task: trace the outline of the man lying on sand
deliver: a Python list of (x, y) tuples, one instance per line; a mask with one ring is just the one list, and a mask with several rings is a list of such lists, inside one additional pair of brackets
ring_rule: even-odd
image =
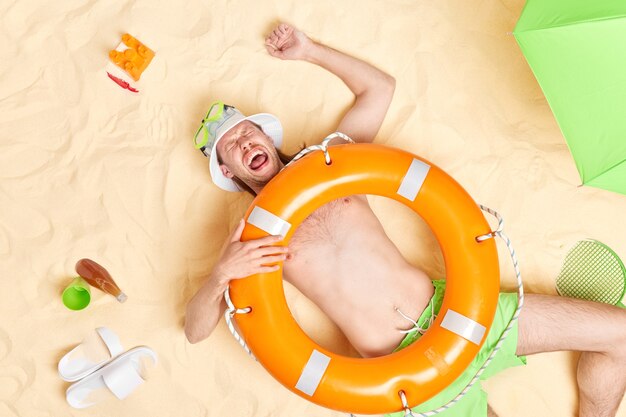
[[(284, 278), (320, 307), (326, 315), (336, 323), (361, 356), (370, 357), (386, 355), (409, 345), (421, 336), (432, 314), (437, 314), (445, 291), (445, 280), (432, 280), (421, 270), (407, 263), (396, 247), (387, 236), (364, 195), (355, 195), (333, 201), (313, 212), (295, 232), (287, 248), (275, 246), (283, 237), (270, 236), (240, 243), (244, 222), (239, 223), (210, 275), (188, 305), (185, 332), (190, 342), (197, 343), (210, 335), (225, 310), (223, 295), (230, 281), (280, 268), (266, 264), (283, 262)], [(562, 350), (581, 351), (577, 375), (580, 399), (579, 417), (614, 416), (623, 397), (626, 384), (626, 312), (615, 306), (555, 296), (529, 294), (516, 325), (485, 373), (491, 375), (505, 368), (525, 363), (525, 355)], [(215, 127), (202, 150), (210, 159), (210, 173), (215, 184), (228, 191), (245, 190), (256, 195), (289, 160), (278, 151), (282, 138), (282, 128), (274, 116), (263, 114), (245, 117), (233, 107), (217, 105)], [(394, 93), (395, 81), (393, 77), (362, 61), (310, 40), (305, 34), (286, 24), (279, 24), (267, 38), (265, 45), (272, 56), (282, 59), (307, 61), (318, 65), (339, 77), (355, 95), (355, 101), (336, 129), (358, 142), (372, 142), (381, 126)], [(475, 362), (488, 356), (516, 309), (517, 294), (503, 292), (499, 297), (498, 312), (487, 338)], [(460, 402), (439, 415), (444, 416), (487, 416), (486, 397), (477, 383)], [(471, 367), (445, 390), (419, 407), (420, 412), (434, 409), (454, 398), (472, 377), (476, 367)]]

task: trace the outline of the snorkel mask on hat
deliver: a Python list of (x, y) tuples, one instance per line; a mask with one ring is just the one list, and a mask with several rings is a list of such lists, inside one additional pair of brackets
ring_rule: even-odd
[(265, 134), (272, 138), (275, 147), (278, 148), (282, 145), (282, 136), (283, 132), (281, 123), (275, 116), (265, 113), (261, 113), (246, 117), (238, 110), (234, 106), (227, 105), (219, 101), (215, 101), (211, 106), (196, 133), (194, 137), (194, 143), (196, 148), (209, 158), (209, 167), (211, 176), (214, 183), (219, 187), (227, 191), (243, 191), (233, 180), (224, 176), (219, 166), (217, 158), (216, 144), (228, 131), (243, 121), (248, 120), (260, 126)]

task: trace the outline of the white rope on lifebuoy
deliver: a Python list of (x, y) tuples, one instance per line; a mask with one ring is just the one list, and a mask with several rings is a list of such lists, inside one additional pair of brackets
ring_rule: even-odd
[(224, 315), (229, 330), (233, 336), (237, 341), (244, 349), (248, 354), (256, 360), (256, 358), (245, 342), (245, 341), (239, 334), (233, 325), (232, 320), (235, 314), (247, 314), (251, 312), (253, 308), (248, 307), (241, 309), (236, 308), (233, 304), (230, 297), (229, 288), (228, 286), (224, 293), (224, 298), (227, 305)]
[(311, 152), (316, 150), (320, 150), (324, 153), (326, 166), (332, 163), (328, 149), (328, 143), (332, 140), (338, 137), (344, 140), (349, 143), (355, 143), (350, 137), (342, 133), (337, 131), (327, 136), (320, 144), (312, 145), (306, 148), (301, 150), (296, 156), (283, 167), (283, 169), (306, 155)]
[(487, 212), (495, 217), (498, 221), (498, 226), (496, 230), (490, 233), (476, 237), (477, 242), (481, 242), (497, 236), (504, 240), (513, 263), (518, 286), (518, 305), (508, 325), (500, 337), (498, 342), (489, 356), (470, 382), (466, 386), (457, 396), (446, 404), (434, 410), (426, 412), (414, 414), (406, 403), (403, 390), (399, 392), (404, 410), (405, 410), (405, 416), (416, 417), (430, 417), (440, 413), (452, 407), (465, 396), (478, 380), (482, 374), (489, 365), (501, 347), (518, 318), (524, 303), (524, 295), (523, 282), (516, 253), (509, 238), (503, 231), (504, 220), (498, 212), (483, 205), (479, 205), (482, 210)]

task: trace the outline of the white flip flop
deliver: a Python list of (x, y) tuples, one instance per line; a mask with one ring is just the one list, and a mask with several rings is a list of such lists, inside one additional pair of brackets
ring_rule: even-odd
[(145, 381), (141, 374), (141, 365), (140, 358), (146, 356), (152, 360), (153, 366), (157, 361), (157, 356), (155, 352), (146, 346), (138, 346), (124, 353), (113, 359), (107, 364), (81, 380), (71, 385), (66, 392), (66, 397), (67, 401), (72, 407), (81, 409), (88, 407), (100, 402), (105, 396), (99, 394), (104, 394), (108, 390), (120, 400), (125, 398)]
[(85, 377), (107, 364), (110, 360), (121, 354), (124, 350), (117, 335), (112, 331), (106, 327), (97, 327), (95, 331), (108, 350), (108, 353), (102, 348), (88, 343), (87, 338), (80, 344), (75, 347), (61, 358), (58, 365), (58, 372), (61, 378), (66, 381), (73, 382)]

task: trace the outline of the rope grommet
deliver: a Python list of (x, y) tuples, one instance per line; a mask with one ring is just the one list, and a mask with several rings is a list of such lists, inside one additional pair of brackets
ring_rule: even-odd
[(414, 416), (408, 404), (405, 393), (402, 389), (398, 393), (400, 397), (402, 403), (402, 407), (403, 407), (405, 412), (404, 416), (414, 417)]
[(224, 299), (227, 305), (227, 307), (224, 312), (224, 317), (226, 321), (228, 328), (233, 336), (246, 352), (256, 360), (254, 355), (249, 348), (242, 337), (238, 333), (233, 324), (233, 319), (236, 314), (247, 314), (252, 311), (252, 307), (248, 306), (244, 308), (236, 308), (232, 302), (230, 295), (229, 288), (228, 286), (224, 292)]
[(289, 162), (283, 167), (283, 169), (304, 156), (313, 151), (317, 150), (321, 150), (324, 154), (325, 163), (327, 166), (332, 165), (332, 161), (329, 154), (328, 149), (328, 143), (333, 139), (338, 137), (349, 143), (355, 143), (352, 139), (346, 135), (340, 132), (334, 132), (326, 137), (320, 144), (313, 145), (306, 148), (302, 150)]
[(478, 236), (474, 239), (479, 243), (485, 241), (489, 239), (494, 238), (498, 235), (498, 231), (492, 231), (492, 232)]
[(248, 306), (244, 308), (236, 308), (232, 302), (230, 295), (229, 289), (228, 286), (224, 293), (225, 303), (226, 301), (227, 307), (227, 311), (232, 318), (235, 314), (247, 314), (251, 312), (253, 307), (249, 306)]
[(331, 165), (332, 163), (332, 159), (331, 161), (330, 155), (326, 146), (324, 146), (323, 150), (325, 157), (325, 161), (326, 165)]
[(230, 317), (234, 317), (235, 314), (247, 314), (251, 312), (253, 310), (252, 309), (249, 305), (248, 307), (242, 308), (238, 308), (233, 310), (229, 309), (228, 310)]
[(502, 233), (504, 224), (503, 218), (494, 210), (482, 205), (478, 205), (482, 210), (487, 212), (495, 217), (498, 221), (498, 226), (495, 231), (492, 231), (486, 234), (481, 235), (476, 237), (475, 239), (478, 243), (494, 238)]

